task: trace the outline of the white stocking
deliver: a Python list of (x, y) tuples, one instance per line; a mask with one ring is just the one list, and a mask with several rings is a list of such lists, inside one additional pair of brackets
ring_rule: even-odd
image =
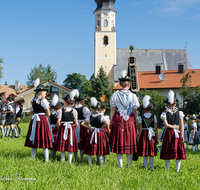
[(170, 170), (170, 160), (165, 160), (166, 169), (169, 170)]
[(117, 156), (118, 161), (119, 165), (119, 167), (123, 167), (123, 161), (122, 157), (123, 159), (123, 154), (116, 154)]
[(32, 158), (35, 158), (37, 152), (37, 148), (32, 148)]
[(181, 160), (176, 160), (176, 172), (179, 172), (181, 163)]
[(126, 154), (127, 158), (127, 166), (129, 167), (131, 164), (133, 158), (133, 154)]
[(45, 155), (45, 161), (49, 161), (49, 153), (48, 148), (44, 149), (43, 147), (44, 157)]
[(103, 162), (103, 157), (99, 157), (99, 161), (101, 166), (103, 165), (104, 161)]
[(78, 152), (74, 152), (75, 161), (76, 160), (78, 159)]
[(92, 156), (88, 156), (88, 164), (91, 165), (92, 165)]
[(65, 151), (61, 151), (61, 160), (64, 161), (65, 161)]
[(106, 160), (106, 155), (104, 155), (103, 157), (104, 163)]
[(144, 167), (147, 168), (148, 168), (148, 157), (143, 157)]
[(150, 166), (150, 170), (153, 170), (154, 158), (155, 157), (149, 157)]
[(83, 151), (84, 153), (84, 150), (80, 150), (80, 162), (83, 162), (84, 156)]
[(72, 154), (73, 156), (72, 152), (68, 152), (68, 158), (70, 165), (72, 161)]

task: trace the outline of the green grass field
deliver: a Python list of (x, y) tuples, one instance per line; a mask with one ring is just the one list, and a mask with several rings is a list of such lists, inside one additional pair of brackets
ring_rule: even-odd
[[(145, 169), (143, 165), (143, 158), (139, 158), (138, 162), (132, 162), (131, 167), (127, 168), (126, 165), (126, 156), (123, 157), (124, 167), (119, 169), (116, 155), (112, 153), (107, 156), (105, 166), (101, 167), (96, 164), (96, 156), (93, 156), (93, 165), (89, 166), (87, 163), (87, 156), (84, 157), (84, 162), (81, 164), (73, 160), (73, 164), (70, 165), (67, 161), (63, 162), (60, 161), (60, 152), (57, 152), (57, 156), (55, 160), (50, 159), (49, 163), (44, 162), (44, 157), (42, 149), (38, 149), (35, 161), (31, 159), (31, 149), (23, 146), (24, 144), (28, 128), (28, 124), (21, 124), (22, 132), (22, 137), (17, 139), (7, 138), (0, 139), (0, 189), (81, 189), (144, 189), (164, 189), (168, 190), (177, 189), (200, 189), (200, 152), (193, 152), (191, 145), (189, 150), (186, 150), (187, 160), (182, 161), (180, 172), (176, 173), (176, 169), (175, 160), (171, 160), (171, 171), (166, 171), (164, 161), (159, 159), (159, 153), (154, 162), (154, 170), (152, 171)], [(67, 152), (66, 154), (66, 161), (67, 159)]]

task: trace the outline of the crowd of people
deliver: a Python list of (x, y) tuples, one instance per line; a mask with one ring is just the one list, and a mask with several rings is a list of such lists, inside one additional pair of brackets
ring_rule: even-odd
[[(140, 105), (137, 96), (129, 90), (130, 84), (133, 79), (127, 76), (125, 72), (122, 72), (122, 76), (119, 80), (123, 90), (114, 93), (111, 97), (110, 102), (111, 109), (110, 116), (105, 115), (106, 106), (103, 102), (97, 101), (95, 97), (91, 97), (92, 112), (85, 106), (86, 96), (77, 90), (73, 90), (70, 94), (63, 98), (64, 104), (61, 102), (56, 94), (52, 97), (45, 86), (39, 84), (38, 78), (35, 83), (35, 95), (32, 100), (32, 106), (34, 114), (28, 129), (25, 146), (32, 148), (32, 158), (35, 158), (38, 148), (42, 148), (45, 156), (45, 161), (49, 161), (49, 148), (50, 150), (52, 159), (56, 157), (56, 152), (60, 152), (61, 156), (61, 161), (65, 161), (65, 152), (68, 152), (68, 161), (72, 164), (73, 153), (76, 161), (80, 158), (79, 163), (83, 162), (84, 155), (88, 155), (88, 164), (92, 166), (92, 156), (96, 155), (97, 162), (102, 166), (106, 161), (106, 157), (111, 152), (115, 153), (120, 167), (123, 167), (123, 154), (126, 154), (128, 168), (131, 164), (132, 160), (137, 160), (138, 156), (143, 157), (144, 167), (148, 169), (148, 161), (149, 159), (150, 170), (153, 170), (154, 158), (160, 150), (160, 159), (165, 160), (166, 169), (170, 171), (170, 159), (176, 159), (176, 171), (179, 172), (181, 163), (186, 157), (184, 141), (188, 149), (188, 144), (193, 146), (193, 151), (198, 150), (199, 134), (197, 128), (196, 119), (200, 121), (200, 117), (194, 115), (190, 118), (192, 122), (192, 129), (190, 135), (188, 131), (188, 127), (186, 122), (189, 118), (185, 116), (183, 112), (178, 110), (176, 106), (177, 100), (173, 91), (169, 91), (167, 98), (164, 102), (166, 104), (166, 108), (160, 116), (163, 121), (164, 125), (162, 132), (158, 136), (157, 121), (157, 117), (151, 113), (154, 108), (154, 104), (150, 101), (151, 97), (147, 94), (143, 99), (142, 105)], [(18, 113), (12, 98), (8, 96), (7, 101), (7, 109), (1, 113), (6, 114), (6, 124), (2, 128), (2, 136), (7, 136), (8, 131), (6, 127), (11, 126), (12, 137), (17, 137), (15, 124), (20, 129), (18, 119), (14, 123), (14, 118), (9, 115), (18, 115), (10, 113)], [(162, 141), (161, 151), (158, 147), (158, 139)], [(144, 113), (140, 115), (138, 111), (138, 107), (142, 109)], [(80, 150), (80, 157), (77, 151)]]

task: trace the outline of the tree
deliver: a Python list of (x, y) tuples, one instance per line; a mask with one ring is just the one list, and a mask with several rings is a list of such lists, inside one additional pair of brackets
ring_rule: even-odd
[[(96, 78), (93, 73), (90, 79), (92, 87), (92, 90), (90, 95), (91, 97), (95, 97), (98, 101), (100, 101), (102, 96), (105, 95), (107, 96), (107, 101), (105, 103), (107, 107), (110, 107), (109, 101), (110, 101), (111, 96), (113, 92), (113, 87), (114, 89), (113, 83), (110, 87), (110, 83), (107, 75), (103, 68), (104, 67), (101, 67), (98, 73)], [(110, 112), (111, 111), (107, 109), (106, 112), (106, 114), (109, 114)]]
[(80, 92), (84, 94), (88, 97), (89, 95), (91, 90), (92, 90), (91, 86), (91, 82), (88, 80), (87, 79), (85, 75), (81, 75), (80, 73), (71, 73), (73, 74), (68, 74), (66, 79), (63, 82), (63, 86), (67, 87), (65, 88), (74, 89), (78, 89), (79, 91)]
[(199, 86), (195, 87), (190, 87), (191, 80), (190, 80), (192, 76), (195, 72), (196, 71), (193, 71), (186, 73), (183, 77), (180, 82), (182, 83), (182, 88), (180, 90), (180, 94), (183, 98), (183, 102), (182, 109), (185, 114), (192, 114), (199, 113), (200, 107), (200, 88)]
[(3, 60), (0, 56), (0, 80), (3, 76), (3, 68), (2, 63), (3, 65)]
[(27, 76), (28, 79), (27, 84), (29, 88), (32, 88), (34, 85), (35, 80), (38, 78), (40, 78), (40, 83), (47, 82), (45, 81), (52, 80), (56, 80), (57, 78), (57, 73), (56, 71), (52, 69), (50, 65), (47, 65), (47, 67), (44, 67), (40, 62), (39, 66), (35, 66)]

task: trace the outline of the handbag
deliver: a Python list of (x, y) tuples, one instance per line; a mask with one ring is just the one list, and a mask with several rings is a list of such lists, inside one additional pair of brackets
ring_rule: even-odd
[[(154, 139), (152, 138), (154, 144), (156, 149), (157, 153), (160, 151), (158, 147), (155, 143)], [(148, 130), (149, 130), (149, 129), (143, 116), (142, 117), (142, 118)]]

